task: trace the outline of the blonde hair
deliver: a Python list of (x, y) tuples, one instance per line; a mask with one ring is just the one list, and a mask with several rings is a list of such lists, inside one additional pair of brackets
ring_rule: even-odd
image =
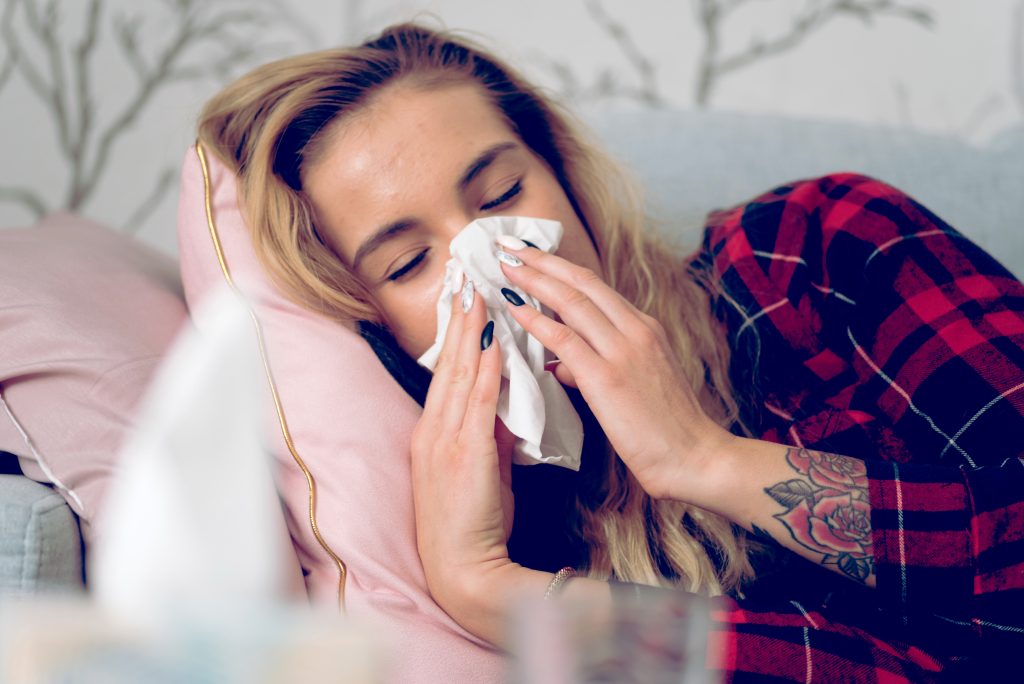
[[(584, 139), (571, 117), (507, 66), (465, 40), (414, 24), (392, 26), (363, 45), (299, 55), (259, 67), (223, 90), (207, 104), (199, 120), (199, 140), (239, 174), (244, 208), (257, 254), (266, 269), (284, 290), (304, 305), (348, 323), (359, 320), (379, 322), (382, 317), (366, 287), (317, 234), (310, 203), (302, 191), (302, 165), (315, 159), (327, 125), (363, 106), (378, 89), (397, 80), (474, 82), (480, 86), (524, 143), (548, 163), (594, 242), (609, 285), (664, 326), (685, 376), (708, 416), (726, 428), (738, 423), (740, 413), (728, 380), (728, 350), (723, 333), (710, 311), (706, 286), (688, 270), (685, 256), (649, 228), (638, 195), (620, 167)], [(604, 438), (604, 454), (587, 454), (587, 458), (607, 457), (589, 491), (601, 494), (578, 499), (579, 527), (589, 551), (589, 575), (714, 594), (731, 590), (752, 575), (745, 533), (725, 519), (684, 503), (652, 499), (642, 488)]]

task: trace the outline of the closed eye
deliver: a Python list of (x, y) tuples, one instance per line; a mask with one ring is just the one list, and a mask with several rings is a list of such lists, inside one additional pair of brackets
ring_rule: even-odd
[(522, 181), (516, 181), (507, 191), (497, 198), (486, 203), (480, 207), (481, 211), (489, 211), (499, 207), (507, 203), (522, 191)]
[(405, 277), (421, 263), (429, 250), (429, 248), (421, 251), (412, 259), (393, 273), (387, 276), (387, 280), (394, 282), (402, 279)]

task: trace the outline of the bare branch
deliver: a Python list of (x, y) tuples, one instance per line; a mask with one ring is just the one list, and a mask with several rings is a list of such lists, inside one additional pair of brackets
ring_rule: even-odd
[(81, 183), (81, 175), (84, 165), (86, 148), (93, 128), (94, 105), (91, 95), (89, 64), (97, 41), (102, 4), (102, 0), (91, 0), (87, 13), (85, 32), (74, 50), (75, 81), (79, 114), (77, 128), (68, 154), (72, 169), (71, 188), (78, 187)]
[(17, 54), (11, 54), (8, 59), (6, 59), (0, 67), (0, 92), (13, 73), (17, 62)]
[(554, 60), (544, 60), (545, 66), (551, 70), (560, 84), (559, 92), (565, 97), (578, 101), (617, 98), (631, 99), (652, 107), (662, 107), (666, 102), (658, 89), (654, 64), (637, 46), (626, 27), (607, 13), (600, 0), (586, 0), (585, 6), (592, 20), (611, 38), (630, 66), (639, 76), (640, 85), (623, 84), (612, 70), (606, 69), (600, 72), (590, 85), (583, 85), (573, 71), (565, 62)]
[[(723, 7), (714, 0), (697, 0), (697, 9), (698, 21), (705, 35), (705, 40), (698, 64), (696, 92), (695, 100), (699, 109), (705, 107), (709, 101), (717, 79), (716, 68), (716, 61), (720, 47), (720, 26)], [(730, 10), (736, 4), (730, 3)]]
[[(8, 0), (0, 27), (8, 52), (16, 63), (16, 68), (24, 77), (30, 88), (34, 92), (46, 103), (50, 98), (50, 88), (36, 65), (25, 55), (13, 22), (15, 10), (18, 4), (18, 0)], [(30, 0), (23, 0), (24, 5)]]
[[(18, 54), (8, 45), (6, 52), (6, 58), (0, 68), (0, 91), (5, 86), (7, 81), (13, 73), (18, 60)], [(10, 26), (13, 19), (13, 12), (15, 5), (14, 0), (9, 0), (0, 18), (0, 35), (5, 36), (12, 31)]]
[(47, 212), (47, 208), (45, 202), (37, 195), (28, 189), (18, 188), (0, 187), (0, 202), (6, 202), (18, 204), (25, 208), (37, 219), (42, 218)]
[(553, 60), (545, 60), (546, 66), (550, 69), (560, 84), (558, 91), (565, 97), (569, 99), (576, 99), (582, 89), (576, 76), (571, 67), (563, 61)]
[(71, 150), (71, 139), (65, 83), (65, 71), (57, 31), (59, 16), (55, 2), (51, 1), (46, 7), (44, 13), (40, 16), (34, 3), (30, 0), (23, 2), (28, 26), (46, 50), (51, 82), (51, 86), (45, 98), (53, 112), (58, 134), (58, 140), (62, 149), (67, 151)]
[(722, 56), (720, 36), (726, 14), (744, 4), (748, 0), (696, 0), (698, 4), (698, 20), (705, 34), (705, 44), (699, 65), (695, 100), (699, 107), (706, 107), (720, 78), (763, 59), (792, 50), (822, 26), (835, 18), (848, 15), (870, 24), (877, 16), (891, 16), (906, 19), (930, 28), (933, 21), (932, 13), (923, 6), (904, 4), (899, 0), (809, 0), (793, 20), (791, 25), (780, 34), (769, 39), (756, 38), (743, 50), (728, 56)]
[(148, 195), (132, 213), (122, 227), (123, 231), (129, 233), (137, 233), (149, 217), (157, 208), (171, 187), (176, 176), (175, 170), (168, 167), (161, 172)]
[[(135, 94), (103, 131), (95, 147), (95, 155), (83, 182), (69, 201), (69, 207), (76, 208), (90, 195), (108, 161), (114, 142), (135, 123), (140, 114), (160, 87), (174, 80), (175, 74), (180, 74), (178, 62), (189, 48), (223, 30), (224, 26), (232, 24), (259, 25), (263, 23), (262, 14), (248, 10), (226, 11), (208, 17), (200, 23), (194, 0), (168, 0), (178, 20), (173, 37), (160, 52), (150, 67), (136, 68), (140, 78)], [(129, 31), (127, 45), (134, 45), (134, 35)], [(237, 52), (231, 59), (237, 60), (243, 57)]]
[[(588, 0), (586, 6), (590, 15), (594, 20), (614, 41), (623, 55), (639, 76), (641, 84), (640, 88), (631, 90), (632, 96), (653, 106), (664, 106), (664, 99), (659, 92), (654, 65), (638, 48), (626, 28), (622, 23), (615, 20), (608, 14), (599, 0)], [(606, 85), (609, 92), (615, 92), (614, 80)]]
[[(80, 34), (72, 41), (62, 41), (61, 0), (7, 0), (0, 8), (0, 59), (0, 89), (15, 73), (24, 77), (31, 93), (39, 99), (57, 127), (60, 157), (69, 172), (63, 208), (77, 211), (91, 198), (107, 170), (114, 146), (135, 125), (160, 89), (178, 80), (221, 77), (253, 59), (264, 43), (251, 39), (261, 37), (274, 14), (264, 6), (281, 7), (281, 0), (267, 0), (255, 5), (239, 0), (162, 0), (170, 15), (157, 33), (168, 41), (160, 46), (142, 38), (143, 14), (114, 14), (105, 0), (82, 0), (83, 20)], [(100, 122), (91, 71), (104, 29), (109, 28), (122, 58), (135, 74), (135, 87), (110, 118)], [(161, 200), (169, 182), (166, 171), (160, 171), (152, 192), (129, 219), (140, 224)], [(45, 211), (47, 203), (27, 190), (8, 187), (0, 196), (4, 201), (20, 203), (38, 216)], [(206, 46), (216, 51), (210, 59), (198, 59), (197, 48)]]
[(114, 34), (128, 63), (140, 81), (145, 79), (149, 69), (147, 64), (139, 49), (138, 36), (141, 24), (141, 16), (126, 17), (122, 13), (113, 18)]

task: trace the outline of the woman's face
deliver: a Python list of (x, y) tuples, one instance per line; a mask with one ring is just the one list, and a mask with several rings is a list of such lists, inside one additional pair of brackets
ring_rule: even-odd
[(469, 84), (447, 85), (432, 90), (399, 83), (384, 89), (369, 104), (334, 126), (316, 160), (305, 169), (302, 183), (315, 211), (318, 230), (331, 247), (352, 267), (374, 295), (386, 322), (401, 346), (416, 359), (432, 345), (436, 334), (436, 303), (442, 287), (450, 240), (473, 219), (495, 215), (517, 215), (561, 221), (565, 233), (556, 254), (603, 275), (596, 251), (566, 195), (546, 163), (523, 144), (478, 87)]

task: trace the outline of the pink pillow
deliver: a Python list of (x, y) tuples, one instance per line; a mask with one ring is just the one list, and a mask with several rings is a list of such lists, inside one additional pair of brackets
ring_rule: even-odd
[[(388, 646), (393, 661), (389, 679), (402, 682), (486, 682), (504, 680), (506, 662), (500, 655), (457, 625), (430, 599), (416, 548), (409, 465), (410, 436), (421, 410), (388, 373), (368, 344), (352, 329), (293, 304), (264, 276), (238, 205), (236, 178), (219, 160), (207, 152), (212, 218), (230, 275), (249, 296), (264, 336), (267, 360), (295, 451), (315, 482), (315, 517), (324, 546), (317, 540), (310, 521), (311, 495), (305, 474), (285, 442), (276, 414), (268, 416), (268, 441), (276, 459), (287, 520), (313, 601), (338, 605), (340, 570), (330, 554), (335, 554), (346, 563), (345, 602), (349, 613), (381, 624), (389, 631)], [(225, 279), (206, 214), (204, 171), (194, 147), (184, 161), (178, 223), (182, 278), (190, 307)]]
[(123, 439), (131, 427), (134, 410), (162, 356), (187, 317), (175, 261), (128, 237), (71, 214), (54, 214), (30, 228), (0, 230), (0, 389), (4, 401), (0, 405), (0, 450), (18, 454), (23, 472), (34, 480), (53, 483), (81, 519), (86, 544), (93, 542), (104, 494)]

